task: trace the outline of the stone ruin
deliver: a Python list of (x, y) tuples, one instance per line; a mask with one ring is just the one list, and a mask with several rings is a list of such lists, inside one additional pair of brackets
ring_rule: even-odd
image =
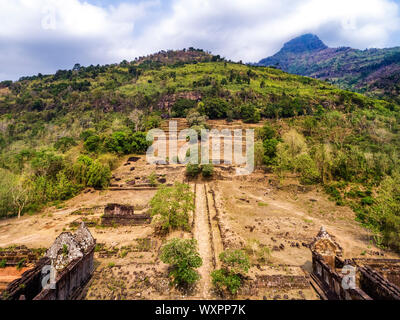
[(150, 224), (152, 219), (149, 213), (135, 214), (133, 206), (117, 204), (109, 204), (104, 208), (104, 213), (102, 217), (102, 224), (106, 226), (119, 225), (139, 225)]
[[(44, 257), (39, 260), (33, 268), (22, 274), (21, 278), (17, 279), (9, 284), (4, 292), (1, 293), (0, 300), (68, 300), (77, 298), (92, 275), (94, 270), (93, 259), (96, 241), (83, 222), (75, 233), (65, 232), (60, 234), (52, 245), (47, 251)], [(48, 288), (44, 286), (49, 283), (50, 275), (53, 275), (52, 287)]]
[(358, 258), (346, 259), (342, 259), (343, 254), (343, 250), (340, 246), (326, 230), (322, 227), (320, 231), (313, 241), (309, 246), (312, 253), (312, 264), (311, 283), (322, 299), (327, 300), (400, 300), (400, 259), (362, 259)]

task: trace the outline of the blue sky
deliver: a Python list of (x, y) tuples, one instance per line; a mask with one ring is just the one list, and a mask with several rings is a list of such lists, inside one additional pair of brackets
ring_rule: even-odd
[(14, 80), (26, 75), (54, 73), (58, 69), (71, 68), (76, 62), (84, 65), (114, 63), (166, 49), (179, 49), (192, 46), (204, 49), (236, 61), (255, 62), (278, 51), (284, 42), (304, 33), (315, 33), (329, 46), (349, 46), (361, 49), (376, 47), (400, 46), (400, 24), (399, 1), (389, 0), (188, 0), (85, 0), (0, 0), (0, 80), (10, 79)]

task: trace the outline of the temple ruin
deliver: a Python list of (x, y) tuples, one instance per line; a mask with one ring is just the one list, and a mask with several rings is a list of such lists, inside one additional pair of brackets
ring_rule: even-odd
[(117, 204), (109, 204), (104, 208), (104, 213), (102, 217), (102, 225), (108, 226), (117, 225), (137, 225), (150, 224), (152, 219), (149, 213), (141, 213), (135, 214), (133, 206)]
[(400, 300), (400, 259), (362, 259), (358, 258), (346, 259), (342, 259), (343, 254), (343, 250), (329, 234), (323, 227), (310, 245), (312, 256), (312, 265), (311, 282), (314, 287), (322, 299), (327, 300)]
[(94, 270), (93, 259), (96, 241), (83, 222), (75, 233), (64, 232), (59, 235), (43, 257), (37, 262), (33, 268), (23, 273), (21, 277), (10, 283), (0, 296), (0, 300), (69, 300), (76, 299), (91, 276)]

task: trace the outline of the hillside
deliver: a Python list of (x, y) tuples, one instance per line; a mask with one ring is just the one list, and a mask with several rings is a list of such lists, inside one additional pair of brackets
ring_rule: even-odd
[(259, 62), (259, 65), (276, 67), (290, 73), (306, 76), (328, 81), (344, 89), (356, 91), (375, 97), (399, 102), (398, 98), (400, 90), (399, 84), (400, 78), (400, 48), (373, 49), (359, 50), (347, 47), (333, 48), (329, 48), (315, 35), (307, 34), (296, 38), (286, 43), (280, 51), (271, 57), (263, 59)]
[[(73, 198), (86, 188), (107, 189), (112, 183), (112, 171), (116, 169), (125, 155), (144, 154), (149, 144), (145, 139), (147, 130), (164, 126), (164, 120), (170, 117), (187, 118), (187, 125), (197, 129), (213, 126), (211, 120), (224, 120), (228, 126), (239, 119), (244, 127), (250, 123), (257, 124), (255, 155), (257, 168), (272, 173), (280, 179), (292, 174), (301, 184), (320, 186), (337, 205), (352, 209), (356, 214), (357, 219), (374, 231), (377, 244), (399, 248), (398, 232), (400, 225), (397, 204), (393, 201), (398, 195), (399, 131), (400, 117), (398, 105), (336, 88), (326, 82), (291, 74), (272, 68), (249, 66), (230, 62), (197, 49), (173, 52), (169, 51), (113, 65), (83, 67), (77, 64), (72, 70), (60, 70), (56, 74), (25, 77), (19, 81), (2, 83), (3, 88), (0, 92), (0, 216), (5, 217), (37, 212), (49, 205), (61, 206), (63, 201)], [(318, 41), (300, 50), (325, 50)]]

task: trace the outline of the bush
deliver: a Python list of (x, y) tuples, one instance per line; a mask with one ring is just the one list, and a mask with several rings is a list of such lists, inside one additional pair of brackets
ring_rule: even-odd
[(250, 268), (250, 264), (249, 259), (246, 253), (242, 250), (229, 249), (221, 253), (219, 257), (221, 261), (223, 264), (224, 268), (231, 272), (238, 274), (246, 274)]
[(189, 127), (197, 126), (204, 127), (206, 126), (207, 116), (203, 115), (202, 115), (195, 109), (191, 109), (187, 114), (186, 119), (188, 123)]
[(227, 114), (228, 106), (227, 102), (225, 100), (218, 98), (206, 98), (203, 102), (202, 112), (206, 115), (211, 119), (218, 119), (225, 118)]
[(73, 138), (69, 137), (63, 137), (59, 139), (58, 139), (54, 145), (54, 148), (64, 153), (70, 149), (72, 147), (77, 145), (77, 144)]
[(143, 132), (136, 132), (132, 135), (131, 140), (131, 148), (130, 153), (144, 154), (147, 150), (149, 146), (151, 146), (152, 143), (146, 140), (146, 134)]
[(100, 137), (97, 135), (92, 135), (88, 137), (87, 138), (84, 143), (84, 149), (90, 152), (96, 152), (100, 151), (101, 141)]
[(90, 166), (88, 171), (87, 174), (87, 186), (92, 187), (98, 189), (103, 189), (107, 187), (111, 178), (111, 172), (109, 167), (107, 166), (102, 165), (99, 161), (94, 161), (92, 165)]
[(222, 292), (227, 290), (228, 291), (233, 295), (237, 293), (240, 288), (242, 284), (242, 280), (240, 276), (236, 274), (231, 273), (224, 269), (218, 269), (220, 270), (216, 270), (211, 273), (212, 282), (216, 289)]
[(260, 113), (258, 109), (253, 105), (251, 104), (246, 104), (248, 105), (243, 105), (241, 108), (240, 114), (242, 119), (244, 123), (258, 123), (261, 119)]
[(120, 154), (129, 154), (131, 151), (131, 146), (129, 134), (125, 132), (117, 131), (119, 132), (115, 132), (110, 136), (105, 139), (105, 149), (110, 152), (114, 152)]
[(177, 99), (172, 108), (172, 115), (175, 117), (186, 117), (187, 113), (188, 110), (194, 108), (196, 104), (196, 101), (187, 99), (179, 98), (181, 99)]
[(174, 229), (182, 229), (187, 230), (189, 227), (189, 213), (194, 210), (194, 194), (190, 190), (189, 185), (176, 182), (174, 186), (170, 187), (164, 185), (160, 187), (156, 194), (150, 202), (151, 210), (151, 215), (155, 217), (154, 222), (156, 224), (156, 228), (162, 233), (167, 233)]
[(201, 170), (201, 168), (198, 164), (194, 164), (188, 163), (186, 167), (186, 175), (192, 177), (192, 178), (196, 177), (200, 174)]
[(202, 260), (197, 249), (197, 241), (193, 239), (178, 239), (176, 238), (171, 240), (161, 248), (161, 254), (160, 258), (162, 262), (172, 265), (172, 270), (169, 275), (172, 279), (172, 283), (180, 285), (191, 285), (200, 279), (200, 275), (193, 269), (198, 268), (202, 265)]
[(213, 176), (214, 172), (214, 168), (213, 164), (204, 164), (206, 165), (202, 165), (201, 170), (203, 177), (208, 178)]
[(222, 252), (219, 257), (222, 263), (222, 269), (216, 270), (211, 273), (212, 282), (216, 289), (222, 292), (227, 291), (233, 295), (237, 293), (241, 286), (243, 281), (244, 276), (249, 271), (250, 265), (249, 258), (243, 250), (237, 250), (232, 249)]

